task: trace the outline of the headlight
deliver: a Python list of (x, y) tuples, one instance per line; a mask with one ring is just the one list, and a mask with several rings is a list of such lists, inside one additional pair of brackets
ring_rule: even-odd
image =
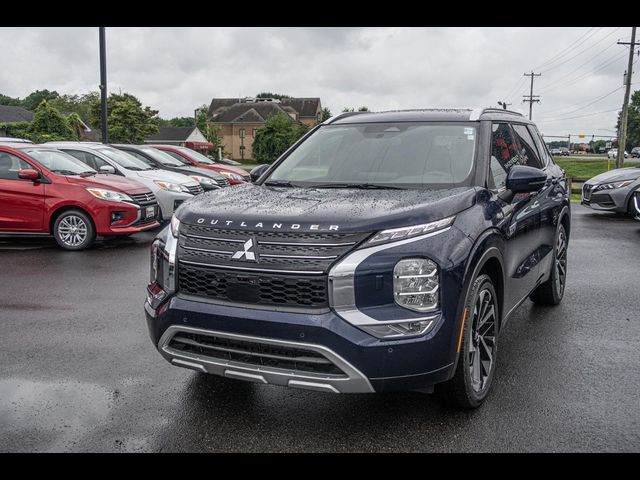
[(366, 243), (369, 244), (377, 244), (392, 241), (400, 240), (417, 236), (443, 229), (450, 226), (455, 221), (455, 215), (444, 219), (420, 225), (399, 228), (386, 230), (379, 232)]
[(395, 266), (393, 273), (393, 282), (394, 300), (400, 306), (418, 312), (425, 312), (437, 310), (438, 306), (439, 276), (437, 264), (431, 260), (422, 258), (401, 259)]
[(607, 190), (611, 189), (622, 188), (627, 186), (636, 181), (634, 180), (625, 180), (627, 181), (609, 183), (603, 184), (597, 186), (597, 190)]
[(203, 185), (215, 185), (217, 184), (210, 179), (211, 178), (194, 175), (189, 178), (191, 178), (195, 181)]
[(232, 179), (238, 181), (244, 181), (244, 177), (238, 174), (232, 172), (226, 171), (221, 171), (220, 173), (230, 179)]
[(105, 189), (95, 188), (86, 188), (87, 191), (95, 197), (103, 200), (117, 202), (132, 201), (131, 197), (123, 193), (113, 191)]
[(174, 238), (178, 238), (179, 232), (180, 222), (176, 216), (174, 214), (171, 219), (170, 225), (171, 233), (172, 234)]
[(186, 188), (181, 185), (169, 182), (160, 181), (158, 180), (154, 180), (155, 185), (156, 184), (162, 189), (170, 191), (179, 193), (184, 192), (189, 192)]

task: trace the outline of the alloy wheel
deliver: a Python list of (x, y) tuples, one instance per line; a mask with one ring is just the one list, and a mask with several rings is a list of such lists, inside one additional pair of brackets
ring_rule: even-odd
[(61, 220), (58, 226), (58, 234), (63, 243), (71, 247), (76, 247), (82, 244), (86, 240), (88, 232), (87, 224), (85, 222), (81, 217), (74, 215), (68, 215)]
[(469, 337), (469, 368), (472, 388), (477, 392), (482, 391), (487, 384), (492, 370), (496, 351), (497, 307), (494, 296), (491, 291), (487, 289), (482, 289), (478, 295), (474, 307), (472, 319), (471, 333)]
[(566, 235), (564, 230), (560, 230), (558, 237), (557, 243), (555, 263), (555, 277), (556, 291), (561, 298), (565, 287), (566, 279), (567, 255), (567, 248)]

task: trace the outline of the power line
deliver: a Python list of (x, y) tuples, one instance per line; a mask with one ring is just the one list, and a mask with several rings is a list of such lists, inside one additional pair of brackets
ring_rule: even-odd
[(628, 63), (628, 68), (626, 73), (625, 86), (625, 92), (621, 115), (620, 122), (620, 130), (619, 147), (617, 159), (617, 168), (622, 168), (624, 163), (624, 151), (626, 146), (628, 118), (628, 111), (632, 77), (634, 60), (633, 59), (635, 45), (640, 45), (640, 42), (635, 42), (636, 34), (636, 27), (632, 27), (631, 39), (630, 42), (622, 42), (618, 41), (617, 43), (623, 45), (629, 45), (630, 47)]
[[(620, 86), (610, 92), (595, 99), (586, 101), (591, 103), (584, 104), (580, 103), (567, 107), (550, 111), (551, 112), (546, 112), (547, 114), (564, 110), (575, 107), (579, 105), (583, 105), (574, 110), (562, 113), (561, 115), (568, 115), (585, 108), (615, 93), (624, 87)], [(547, 118), (557, 118), (555, 117), (545, 117), (543, 116), (540, 120)]]
[(613, 108), (615, 109), (601, 111), (583, 115), (570, 117), (564, 117), (548, 120), (543, 120), (540, 122), (549, 123), (554, 123), (554, 122), (567, 120), (587, 117), (604, 113), (607, 113), (615, 111), (619, 111), (619, 108)]
[(570, 49), (587, 35), (595, 29), (596, 30), (591, 36), (596, 33), (604, 27), (593, 27), (586, 32), (564, 49), (560, 52), (552, 57), (552, 58), (536, 66), (534, 70), (542, 68), (542, 67), (552, 63), (557, 59), (565, 55)]

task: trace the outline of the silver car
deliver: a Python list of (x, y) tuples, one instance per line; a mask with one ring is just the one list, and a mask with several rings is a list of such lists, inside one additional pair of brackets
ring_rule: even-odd
[(86, 142), (47, 142), (47, 144), (59, 150), (66, 152), (99, 172), (116, 174), (131, 178), (149, 187), (156, 197), (160, 210), (160, 220), (169, 220), (172, 216), (175, 208), (183, 202), (204, 191), (201, 185), (188, 176), (178, 173), (152, 167), (131, 155), (125, 152), (100, 143)]
[(627, 167), (609, 171), (596, 176), (585, 182), (582, 188), (582, 204), (594, 209), (636, 215), (633, 194), (640, 186), (640, 167)]

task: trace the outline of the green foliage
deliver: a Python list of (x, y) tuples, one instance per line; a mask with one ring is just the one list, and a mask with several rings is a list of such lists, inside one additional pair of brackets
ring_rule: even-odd
[(77, 137), (66, 119), (55, 109), (50, 106), (46, 100), (43, 100), (36, 109), (29, 129), (30, 135), (30, 139), (38, 143), (49, 141), (54, 141), (77, 140)]
[(41, 105), (42, 101), (49, 101), (55, 99), (59, 97), (58, 91), (50, 91), (45, 89), (43, 90), (37, 90), (33, 92), (26, 97), (22, 101), (22, 107), (30, 111), (34, 111)]
[(332, 114), (329, 108), (327, 107), (326, 107), (322, 109), (321, 117), (321, 121), (324, 121), (332, 117)]
[[(116, 94), (111, 93), (107, 100), (109, 142), (122, 143), (140, 144), (148, 137), (158, 132), (158, 125), (157, 110), (153, 110), (147, 106), (143, 107), (141, 102), (134, 96), (128, 93)], [(89, 120), (91, 125), (101, 125), (101, 101), (97, 97), (91, 104)]]
[(281, 99), (292, 98), (291, 96), (283, 94), (280, 94), (268, 92), (262, 92), (255, 97), (258, 98), (266, 98)]
[(166, 119), (158, 118), (158, 125), (161, 127), (193, 127), (195, 124), (193, 117), (175, 117), (170, 119)]
[(631, 101), (628, 112), (627, 137), (626, 149), (630, 152), (633, 147), (640, 146), (640, 90), (636, 90), (631, 97)]
[(31, 139), (31, 132), (30, 130), (31, 122), (18, 122), (16, 123), (0, 123), (0, 136), (5, 136), (17, 138)]
[[(370, 109), (366, 106), (360, 106), (357, 111), (362, 112), (368, 112), (369, 110)], [(349, 108), (350, 107), (344, 107), (342, 111), (343, 112), (352, 112), (356, 111), (353, 107)]]
[(91, 105), (98, 100), (99, 103), (100, 96), (99, 92), (94, 91), (81, 95), (73, 95), (65, 94), (53, 99), (49, 101), (50, 105), (62, 113), (76, 113), (84, 122), (93, 127), (99, 127), (100, 123), (93, 125), (90, 120)]
[(275, 160), (296, 141), (310, 129), (307, 125), (294, 123), (288, 115), (280, 113), (269, 117), (262, 128), (257, 129), (255, 138), (253, 144), (253, 159), (261, 163), (271, 163)]
[(19, 98), (15, 98), (0, 94), (0, 105), (11, 106), (17, 106), (21, 107), (22, 106), (22, 102)]

